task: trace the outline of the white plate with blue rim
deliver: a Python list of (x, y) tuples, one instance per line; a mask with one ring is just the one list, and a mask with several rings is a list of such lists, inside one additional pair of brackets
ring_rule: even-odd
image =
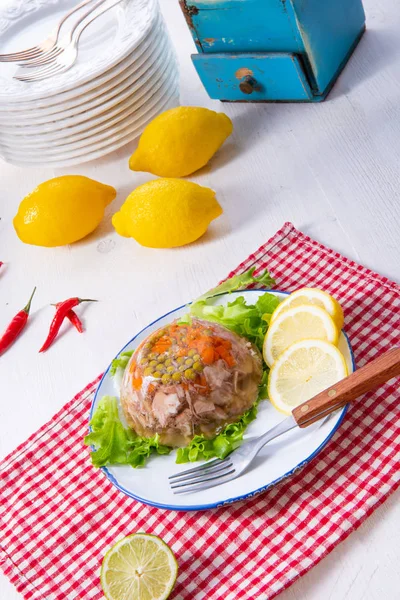
[[(123, 465), (114, 465), (101, 468), (105, 475), (115, 487), (128, 496), (143, 503), (160, 508), (169, 510), (192, 511), (216, 508), (253, 497), (268, 490), (279, 482), (291, 476), (313, 460), (329, 441), (338, 429), (345, 415), (347, 406), (336, 413), (304, 429), (297, 428), (272, 441), (264, 447), (249, 469), (238, 478), (224, 484), (202, 491), (175, 496), (169, 486), (168, 477), (190, 468), (193, 464), (175, 464), (176, 452), (172, 451), (170, 455), (155, 455), (150, 458), (144, 467), (136, 469)], [(258, 437), (283, 420), (285, 416), (274, 408), (268, 400), (262, 400), (259, 405), (257, 418), (247, 428), (244, 440)], [(152, 332), (189, 312), (187, 306), (182, 306), (157, 319), (133, 337), (120, 352), (135, 350), (139, 343)], [(101, 398), (106, 395), (116, 396), (115, 382), (110, 374), (110, 365), (98, 386), (92, 405), (90, 414), (91, 418)], [(212, 302), (216, 304), (225, 304), (238, 296), (244, 296), (247, 303), (254, 304), (258, 296), (264, 294), (266, 290), (248, 290), (221, 295), (214, 298)], [(339, 347), (345, 359), (349, 374), (355, 370), (354, 355), (348, 338), (343, 331), (340, 336)], [(271, 293), (283, 299), (287, 294), (283, 292), (271, 291)]]

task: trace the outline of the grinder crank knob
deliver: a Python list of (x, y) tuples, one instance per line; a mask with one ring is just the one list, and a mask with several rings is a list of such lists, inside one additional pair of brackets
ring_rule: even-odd
[(258, 85), (256, 79), (250, 75), (246, 75), (241, 81), (239, 85), (240, 90), (245, 94), (249, 95), (253, 93), (257, 89)]

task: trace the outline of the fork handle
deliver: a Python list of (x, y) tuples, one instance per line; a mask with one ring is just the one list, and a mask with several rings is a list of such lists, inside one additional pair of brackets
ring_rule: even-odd
[(392, 378), (400, 375), (400, 348), (395, 348), (381, 355), (346, 378), (330, 387), (308, 401), (295, 408), (292, 413), (299, 427), (306, 427), (323, 417), (343, 407), (348, 403), (353, 401), (362, 395), (377, 388)]
[(84, 30), (95, 20), (102, 15), (122, 2), (122, 0), (99, 0), (94, 5), (91, 10), (83, 15), (82, 20), (77, 24), (75, 26), (73, 30), (73, 39), (77, 44)]
[(64, 23), (72, 16), (82, 8), (90, 4), (93, 0), (83, 0), (83, 1), (73, 8), (68, 12), (64, 15), (58, 24), (56, 30), (57, 37)]

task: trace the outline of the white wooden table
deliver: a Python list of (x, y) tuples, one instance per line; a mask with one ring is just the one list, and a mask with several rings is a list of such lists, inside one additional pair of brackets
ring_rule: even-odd
[[(15, 346), (0, 359), (0, 456), (5, 456), (54, 414), (68, 400), (98, 374), (132, 334), (156, 317), (209, 289), (288, 220), (313, 237), (390, 278), (400, 281), (400, 0), (365, 0), (369, 30), (325, 104), (222, 105), (208, 98), (189, 60), (194, 47), (176, 0), (160, 0), (181, 62), (181, 103), (223, 109), (234, 121), (235, 133), (209, 167), (191, 179), (214, 188), (225, 211), (201, 241), (186, 248), (167, 251), (142, 248), (132, 240), (117, 237), (109, 218), (136, 186), (152, 177), (129, 171), (127, 161), (134, 144), (99, 161), (69, 169), (43, 169), (22, 170), (0, 162), (0, 259), (8, 264), (0, 276), (0, 330), (26, 302), (34, 285), (38, 287), (29, 328)], [(400, 597), (400, 497), (397, 493), (319, 565), (279, 597), (283, 600), (394, 600)], [(89, 238), (68, 248), (46, 249), (23, 245), (17, 238), (11, 223), (20, 200), (40, 182), (64, 173), (82, 174), (118, 187), (118, 195), (99, 230)], [(48, 354), (37, 354), (54, 311), (47, 304), (75, 295), (98, 298), (100, 303), (84, 307), (85, 335), (79, 336), (72, 331), (61, 337)], [(20, 597), (4, 577), (0, 577), (0, 600), (16, 600)]]

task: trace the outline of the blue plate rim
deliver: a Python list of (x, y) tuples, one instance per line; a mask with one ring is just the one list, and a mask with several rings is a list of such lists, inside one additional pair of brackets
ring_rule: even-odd
[[(188, 512), (192, 512), (220, 508), (241, 501), (252, 498), (264, 492), (298, 472), (312, 461), (326, 445), (336, 432), (342, 423), (348, 409), (348, 404), (342, 410), (341, 416), (335, 426), (328, 435), (313, 453), (291, 470), (275, 480), (262, 487), (247, 494), (230, 498), (221, 502), (209, 504), (194, 505), (189, 507), (184, 505), (168, 505), (150, 501), (134, 494), (119, 484), (115, 478), (105, 466), (100, 468), (112, 484), (120, 491), (129, 497), (144, 504), (157, 508), (165, 510)], [(125, 345), (115, 356), (115, 359), (143, 332), (157, 323), (164, 318), (190, 305), (190, 301), (170, 311), (159, 317), (142, 329), (130, 340)], [(270, 289), (250, 289), (246, 290), (240, 290), (219, 295), (243, 294), (245, 292), (255, 292), (276, 293), (284, 295), (288, 295), (291, 293), (280, 290)], [(99, 391), (103, 381), (108, 376), (111, 366), (111, 362), (103, 375), (97, 387), (91, 406), (89, 417), (89, 421), (91, 420)], [(348, 336), (343, 329), (342, 332), (346, 339), (350, 352), (352, 362), (353, 372), (357, 369), (353, 349)]]

